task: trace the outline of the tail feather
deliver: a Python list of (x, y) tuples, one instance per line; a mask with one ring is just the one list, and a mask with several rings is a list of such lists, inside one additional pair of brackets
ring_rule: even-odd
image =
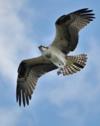
[(67, 63), (66, 66), (63, 67), (65, 68), (61, 68), (60, 71), (57, 72), (60, 74), (67, 75), (75, 73), (79, 71), (83, 68), (84, 68), (84, 67), (86, 64), (87, 59), (87, 55), (85, 54), (79, 54), (81, 55), (71, 56), (66, 56)]

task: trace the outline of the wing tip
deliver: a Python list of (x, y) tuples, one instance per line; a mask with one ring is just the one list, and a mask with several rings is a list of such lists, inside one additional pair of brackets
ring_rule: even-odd
[(66, 20), (70, 20), (71, 19), (70, 14), (77, 14), (81, 16), (85, 16), (89, 18), (90, 22), (91, 20), (92, 22), (95, 17), (95, 14), (93, 13), (93, 9), (85, 8), (81, 8), (83, 9), (78, 9), (78, 10), (73, 12), (66, 15), (64, 15), (60, 16), (60, 19), (59, 17), (55, 23), (56, 25), (60, 25), (66, 22)]
[(19, 105), (21, 107), (23, 105), (25, 107), (29, 105), (29, 99), (30, 101), (32, 96), (31, 95), (33, 94), (29, 94), (24, 91), (24, 92), (20, 89), (19, 91), (17, 87), (16, 94), (16, 101)]
[(84, 9), (80, 9), (74, 12), (74, 14), (78, 15), (82, 18), (88, 23), (89, 23), (95, 19), (96, 18), (94, 12), (93, 14), (93, 10), (88, 8), (82, 8)]
[(71, 12), (74, 13), (86, 13), (93, 12), (93, 9), (85, 8), (81, 8), (83, 9), (78, 9), (77, 11)]
[(16, 101), (17, 103), (18, 101), (19, 107), (23, 106), (24, 107), (29, 106), (29, 100), (30, 99), (26, 100), (23, 101), (18, 98)]

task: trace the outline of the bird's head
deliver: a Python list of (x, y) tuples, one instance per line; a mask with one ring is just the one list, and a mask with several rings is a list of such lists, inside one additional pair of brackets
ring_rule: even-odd
[(47, 51), (48, 49), (48, 47), (40, 45), (39, 47), (38, 47), (41, 52), (43, 53)]

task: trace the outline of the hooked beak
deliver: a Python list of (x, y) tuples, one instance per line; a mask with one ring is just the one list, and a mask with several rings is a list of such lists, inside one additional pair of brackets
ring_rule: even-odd
[(38, 47), (41, 52), (42, 50), (42, 46), (40, 46)]

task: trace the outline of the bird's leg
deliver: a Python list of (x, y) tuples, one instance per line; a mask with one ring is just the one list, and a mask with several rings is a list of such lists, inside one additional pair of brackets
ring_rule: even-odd
[(67, 70), (65, 65), (64, 67), (59, 69), (57, 72), (58, 75), (63, 74), (64, 77), (66, 75), (68, 71)]
[(63, 68), (60, 68), (57, 72), (58, 75), (63, 74)]

